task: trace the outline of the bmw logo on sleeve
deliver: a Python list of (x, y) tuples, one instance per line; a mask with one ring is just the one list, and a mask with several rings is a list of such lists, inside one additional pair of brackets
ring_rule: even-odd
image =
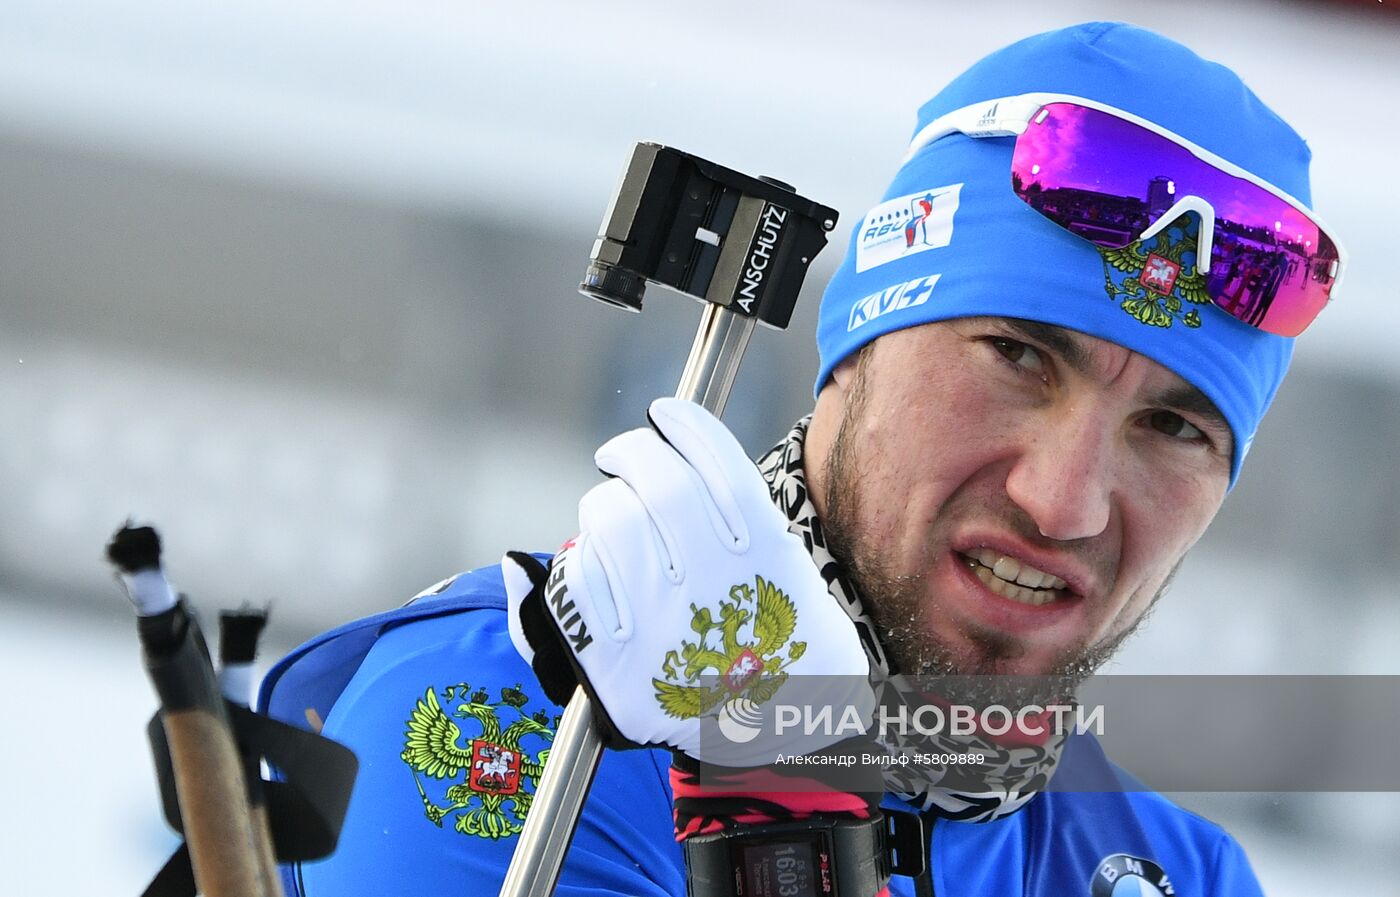
[(1105, 857), (1098, 865), (1093, 875), (1090, 890), (1091, 897), (1172, 897), (1176, 894), (1165, 872), (1152, 861), (1120, 853)]

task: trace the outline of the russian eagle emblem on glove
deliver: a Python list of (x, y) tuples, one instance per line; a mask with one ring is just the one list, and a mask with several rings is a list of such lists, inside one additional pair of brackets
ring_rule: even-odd
[(686, 719), (717, 713), (721, 705), (745, 700), (757, 705), (771, 698), (787, 678), (785, 667), (800, 658), (808, 646), (800, 640), (787, 645), (797, 625), (796, 605), (780, 588), (757, 575), (754, 584), (742, 583), (730, 587), (728, 599), (721, 601), (716, 609), (691, 604), (691, 629), (699, 635), (697, 641), (683, 641), (681, 649), (668, 651), (661, 666), (666, 679), (652, 678), (657, 701), (669, 716)]

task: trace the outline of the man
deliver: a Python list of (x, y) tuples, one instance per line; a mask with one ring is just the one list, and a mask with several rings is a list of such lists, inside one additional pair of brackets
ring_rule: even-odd
[[(665, 746), (668, 750), (608, 752), (566, 864), (560, 893), (681, 894), (687, 885), (681, 847), (702, 859), (705, 838), (741, 837), (752, 824), (822, 819), (855, 831), (882, 809), (932, 821), (926, 874), (889, 880), (891, 894), (1255, 894), (1259, 889), (1238, 845), (1220, 829), (1142, 790), (1046, 788), (1072, 775), (1119, 777), (1091, 740), (1028, 724), (1007, 738), (978, 732), (973, 742), (991, 758), (970, 777), (954, 768), (883, 772), (879, 794), (822, 782), (800, 793), (755, 768), (783, 754), (783, 744), (748, 734), (745, 721), (774, 704), (762, 683), (787, 690), (809, 673), (841, 677), (825, 698), (861, 711), (908, 699), (908, 676), (1026, 674), (1082, 681), (1134, 630), (1221, 505), (1290, 361), (1293, 339), (1323, 305), (1340, 272), (1340, 250), (1308, 213), (1307, 146), (1229, 71), (1140, 28), (1096, 22), (1024, 40), (981, 61), (923, 106), (910, 152), (885, 196), (855, 227), (849, 253), (823, 299), (817, 339), (822, 359), (815, 410), (754, 468), (717, 420), (682, 402), (655, 402), (648, 427), (610, 440), (596, 458), (610, 478), (582, 500), (579, 536), (555, 557), (511, 554), (504, 565), (451, 578), (401, 610), (349, 625), (305, 645), (270, 673), (261, 702), (274, 716), (312, 720), (356, 750), (364, 766), (337, 855), (293, 871), (300, 894), (493, 892), (500, 884), (569, 689), (583, 678), (614, 745)], [(1215, 303), (1197, 259), (1228, 266), (1257, 242), (1274, 221), (1311, 236), (1287, 247), (1327, 276), (1280, 287), (1262, 319), (1241, 321)], [(789, 740), (789, 754), (816, 758), (844, 750), (838, 736)], [(695, 779), (703, 764), (725, 767), (709, 786)], [(893, 754), (908, 746), (891, 735), (880, 746)]]

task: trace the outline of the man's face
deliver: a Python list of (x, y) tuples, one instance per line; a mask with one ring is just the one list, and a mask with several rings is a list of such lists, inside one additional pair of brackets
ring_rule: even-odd
[(1133, 630), (1219, 508), (1227, 488), (1232, 447), (1230, 430), (1213, 405), (1178, 376), (1142, 355), (1074, 331), (1014, 319), (968, 318), (913, 327), (882, 336), (843, 369), (820, 396), (807, 441), (806, 470), (831, 544), (872, 606), (884, 643), (901, 671), (913, 674), (1006, 674), (1087, 676)]

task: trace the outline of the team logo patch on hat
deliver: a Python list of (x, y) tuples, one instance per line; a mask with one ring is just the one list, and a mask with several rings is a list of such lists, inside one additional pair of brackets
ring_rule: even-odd
[(855, 243), (855, 271), (862, 272), (920, 252), (949, 245), (953, 231), (953, 217), (959, 205), (960, 183), (925, 190), (887, 200), (871, 209), (860, 224)]
[(1110, 299), (1118, 301), (1123, 311), (1149, 326), (1169, 328), (1176, 319), (1189, 328), (1201, 327), (1202, 320), (1195, 306), (1211, 303), (1206, 291), (1206, 279), (1196, 268), (1198, 220), (1190, 214), (1180, 217), (1165, 229), (1147, 240), (1139, 240), (1117, 249), (1096, 247), (1103, 260), (1106, 290)]
[[(462, 683), (439, 691), (430, 687), (418, 701), (406, 724), (405, 745), (399, 757), (411, 768), (426, 817), (441, 829), (445, 818), (455, 815), (454, 828), (458, 833), (496, 840), (521, 832), (559, 719), (540, 710), (526, 715), (527, 698), (519, 684), (500, 689), (500, 700), (492, 702), (488, 691)], [(454, 719), (473, 721), (469, 740)], [(443, 707), (443, 702), (455, 704), (450, 717)]]
[(883, 315), (925, 304), (942, 274), (933, 274), (892, 285), (879, 292), (863, 297), (853, 306), (849, 317), (847, 330), (852, 331)]

